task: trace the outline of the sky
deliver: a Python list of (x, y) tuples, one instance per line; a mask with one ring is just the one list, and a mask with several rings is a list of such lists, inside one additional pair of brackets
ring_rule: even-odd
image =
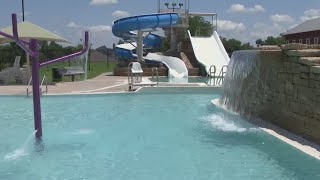
[[(30, 21), (65, 38), (74, 44), (80, 43), (84, 30), (89, 30), (91, 35), (91, 42), (94, 48), (103, 45), (110, 47), (120, 39), (114, 37), (111, 30), (113, 22), (120, 18), (136, 15), (153, 13), (157, 13), (157, 0), (25, 0), (25, 20)], [(234, 38), (246, 42), (255, 43), (256, 39), (262, 38), (263, 39), (269, 36), (276, 36), (301, 23), (306, 20), (314, 18), (320, 17), (320, 0), (223, 0), (190, 0), (190, 12), (218, 13), (218, 35), (228, 38)], [(12, 24), (11, 23), (11, 14), (14, 13), (18, 14), (18, 21), (22, 21), (22, 0), (1, 0), (0, 13), (0, 29)], [(161, 0), (161, 4), (168, 2), (184, 2), (184, 0)]]

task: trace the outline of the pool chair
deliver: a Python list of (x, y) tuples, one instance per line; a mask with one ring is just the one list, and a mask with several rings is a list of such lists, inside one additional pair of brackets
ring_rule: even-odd
[(0, 84), (7, 84), (11, 81), (15, 80), (15, 77), (20, 74), (20, 62), (21, 56), (16, 56), (13, 67), (10, 67), (6, 68), (0, 72)]
[(152, 81), (147, 81), (143, 82), (142, 79), (143, 81), (142, 74), (143, 76), (143, 71), (139, 62), (133, 62), (128, 65), (128, 83), (129, 91), (135, 90), (134, 89), (135, 86), (141, 86), (139, 87), (146, 86), (153, 86), (157, 84), (158, 83), (150, 82)]

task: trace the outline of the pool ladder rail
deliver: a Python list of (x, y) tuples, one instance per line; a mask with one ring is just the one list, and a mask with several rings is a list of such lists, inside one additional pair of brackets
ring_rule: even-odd
[(158, 68), (157, 67), (153, 67), (152, 70), (152, 79), (154, 82), (154, 76), (156, 76), (157, 87), (159, 84), (159, 75)]
[(143, 77), (142, 79), (143, 71), (141, 67), (141, 64), (138, 62), (131, 62), (128, 66), (128, 90), (130, 91), (134, 91), (134, 87), (136, 86), (141, 87), (146, 86), (150, 86), (152, 87), (157, 85), (158, 87), (158, 68), (154, 69), (153, 67), (152, 71), (152, 77), (154, 77), (154, 71), (156, 74), (157, 78), (157, 82), (143, 82)]
[(216, 75), (216, 67), (217, 66), (213, 65), (211, 67), (210, 65), (209, 72), (207, 74), (206, 78), (206, 82), (205, 82), (207, 86), (223, 86), (225, 77), (227, 70), (228, 66), (226, 65), (222, 66), (222, 67), (218, 75)]
[[(41, 95), (49, 93), (48, 92), (48, 84), (46, 76), (45, 75), (43, 76), (39, 89), (40, 87), (40, 91)], [(28, 96), (33, 92), (29, 90), (30, 86), (32, 82), (32, 76), (31, 76), (28, 83), (26, 90), (27, 96)], [(42, 88), (44, 84), (45, 82), (45, 88), (46, 89), (42, 90), (44, 88)]]

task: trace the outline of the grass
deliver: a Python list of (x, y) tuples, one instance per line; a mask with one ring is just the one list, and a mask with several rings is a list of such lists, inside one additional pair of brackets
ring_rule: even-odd
[[(91, 62), (89, 70), (89, 63), (88, 66), (88, 79), (91, 79), (98, 76), (99, 75), (106, 72), (112, 72), (114, 68), (117, 64), (117, 62)], [(48, 81), (48, 82), (52, 82), (52, 68), (67, 67), (69, 67), (69, 63), (67, 60), (66, 62), (62, 62), (49, 65), (41, 68), (40, 71), (40, 78), (41, 80), (44, 75), (47, 77)], [(71, 81), (71, 77), (70, 76), (66, 76), (64, 77), (63, 77), (62, 81), (66, 82)], [(82, 80), (84, 79), (84, 75), (78, 75), (75, 80), (77, 81)]]

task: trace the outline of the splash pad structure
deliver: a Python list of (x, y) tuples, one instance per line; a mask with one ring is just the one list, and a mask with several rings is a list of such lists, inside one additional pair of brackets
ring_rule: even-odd
[[(38, 40), (36, 39), (31, 39), (30, 42), (25, 41), (20, 39), (18, 33), (17, 22), (17, 18), (16, 14), (12, 14), (12, 28), (13, 36), (10, 35), (0, 31), (0, 35), (15, 40), (16, 43), (32, 57), (32, 81), (33, 99), (34, 119), (35, 137), (39, 139), (42, 137), (42, 129), (41, 106), (40, 93), (39, 73), (39, 69), (44, 66), (47, 65), (63, 61), (68, 59), (77, 57), (82, 55), (88, 51), (89, 47), (89, 34), (87, 30), (85, 33), (85, 42), (84, 47), (81, 51), (68, 55), (51, 60), (41, 63), (39, 63), (39, 55)], [(27, 47), (29, 46), (30, 48)]]

